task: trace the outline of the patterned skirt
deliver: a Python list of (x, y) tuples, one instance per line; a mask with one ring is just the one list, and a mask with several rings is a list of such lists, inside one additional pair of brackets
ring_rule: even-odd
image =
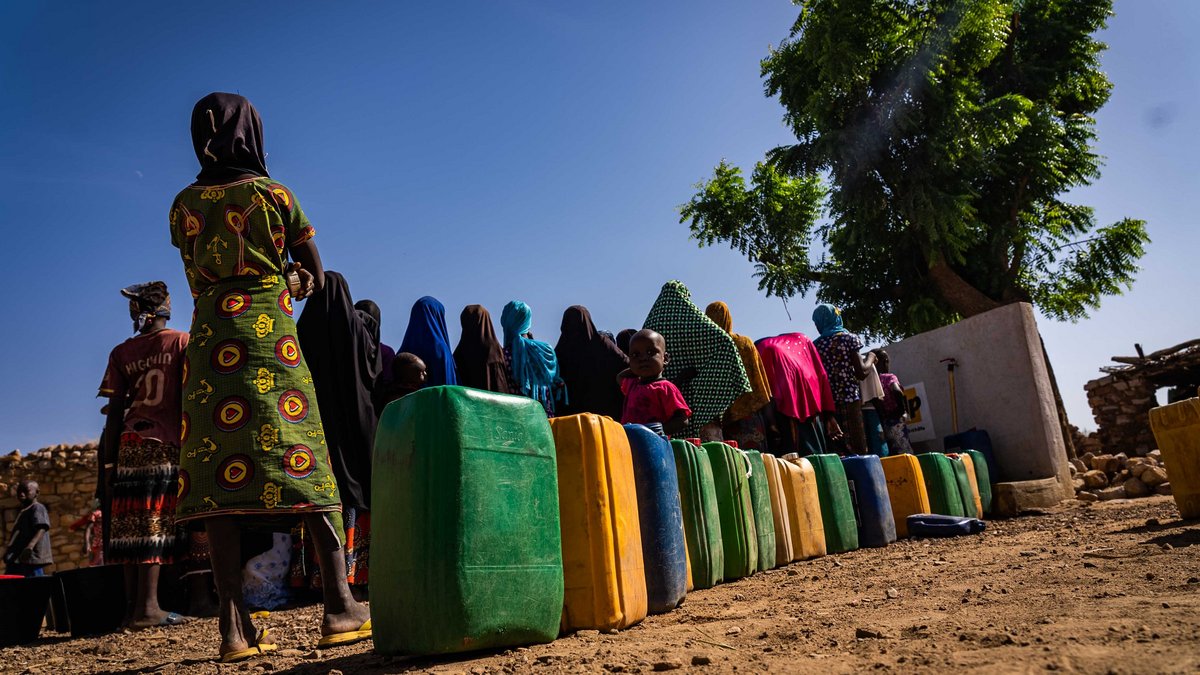
[(144, 439), (136, 433), (126, 433), (121, 436), (116, 467), (112, 485), (111, 534), (107, 563), (168, 564), (173, 562), (182, 539), (177, 537), (175, 518), (178, 477), (178, 446), (151, 439)]
[(280, 516), (332, 511), (339, 521), (341, 508), (310, 373), (299, 348), (290, 294), (281, 275), (230, 278), (204, 291), (198, 298), (184, 365), (182, 440), (179, 464), (177, 522), (231, 514), (262, 516), (274, 521)]
[[(345, 557), (348, 583), (352, 586), (366, 586), (369, 582), (370, 511), (348, 508), (343, 514), (345, 524), (343, 553)], [(291, 565), (289, 572), (291, 588), (322, 589), (321, 572), (313, 540), (303, 525), (292, 530), (293, 542)]]

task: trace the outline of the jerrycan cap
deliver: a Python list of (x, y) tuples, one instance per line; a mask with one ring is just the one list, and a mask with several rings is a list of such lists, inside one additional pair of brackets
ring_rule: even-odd
[(736, 449), (740, 449), (737, 441), (733, 440), (724, 440), (722, 442), (731, 447)]
[(797, 453), (789, 453), (782, 456), (782, 459), (787, 460), (791, 460), (800, 458), (800, 455)]
[(701, 438), (686, 438), (685, 441), (693, 445), (697, 446), (701, 446)]

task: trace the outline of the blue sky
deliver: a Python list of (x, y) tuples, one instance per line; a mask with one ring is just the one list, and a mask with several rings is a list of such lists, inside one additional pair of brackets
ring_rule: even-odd
[[(770, 147), (790, 140), (777, 102), (763, 97), (758, 61), (785, 36), (798, 10), (788, 2), (539, 3), (505, 0), (468, 4), (377, 3), (352, 12), (339, 3), (212, 3), (185, 11), (173, 3), (3, 3), (0, 21), (0, 220), (5, 244), (8, 308), (0, 340), (0, 452), (96, 438), (103, 423), (94, 397), (110, 348), (130, 335), (125, 303), (116, 290), (133, 282), (163, 278), (175, 292), (176, 328), (186, 330), (190, 307), (178, 254), (170, 245), (165, 218), (171, 199), (198, 171), (188, 135), (188, 116), (195, 100), (213, 90), (242, 92), (263, 114), (269, 170), (293, 189), (315, 225), (326, 266), (346, 273), (355, 297), (372, 297), (384, 308), (384, 340), (399, 344), (413, 300), (430, 293), (446, 304), (455, 341), (460, 307), (481, 302), (496, 315), (507, 300), (520, 297), (534, 307), (534, 333), (554, 342), (565, 306), (587, 304), (602, 329), (639, 326), (663, 281), (677, 277), (689, 285), (698, 304), (724, 299), (732, 308), (736, 330), (755, 337), (792, 330), (810, 332), (811, 298), (782, 303), (758, 293), (749, 262), (726, 248), (697, 249), (676, 211), (721, 157), (749, 167)], [(1041, 325), (1074, 422), (1092, 426), (1081, 386), (1114, 354), (1132, 353), (1136, 341), (1153, 350), (1200, 335), (1195, 259), (1200, 239), (1193, 217), (1200, 147), (1193, 125), (1200, 89), (1200, 52), (1189, 41), (1190, 28), (1200, 24), (1200, 3), (1189, 0), (1122, 0), (1104, 38), (1112, 47), (1103, 60), (1116, 90), (1099, 117), (1099, 151), (1108, 158), (1103, 178), (1075, 197), (1096, 207), (1102, 223), (1129, 216), (1148, 219), (1153, 243), (1132, 293), (1108, 300), (1089, 322)]]

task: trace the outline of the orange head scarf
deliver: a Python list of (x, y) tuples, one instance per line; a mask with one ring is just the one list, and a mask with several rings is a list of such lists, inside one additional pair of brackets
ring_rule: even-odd
[(737, 348), (752, 389), (735, 400), (726, 413), (726, 420), (731, 422), (745, 419), (757, 412), (770, 401), (771, 395), (766, 376), (760, 357), (752, 341), (749, 337), (732, 332), (732, 318), (728, 307), (725, 302), (716, 301), (707, 306), (705, 313), (711, 320), (731, 336)]

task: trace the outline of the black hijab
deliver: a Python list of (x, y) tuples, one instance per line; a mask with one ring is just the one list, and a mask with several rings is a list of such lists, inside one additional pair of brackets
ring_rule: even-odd
[(355, 308), (347, 282), (340, 273), (325, 270), (325, 286), (307, 300), (301, 317), (297, 322), (297, 330), (302, 352), (312, 374), (325, 435), (343, 506), (363, 509), (370, 507), (371, 458), (377, 421), (377, 415), (371, 399), (371, 391), (382, 367), (378, 341), (369, 324)]
[(500, 393), (511, 393), (503, 348), (497, 338), (491, 316), (487, 309), (480, 305), (468, 305), (461, 313), (460, 318), (462, 330), (460, 340), (453, 353), (458, 384), (464, 386)]
[(620, 331), (616, 337), (616, 343), (623, 353), (628, 354), (632, 337), (639, 330), (632, 328), (628, 328)]
[(191, 119), (191, 134), (195, 153), (202, 167), (195, 183), (202, 185), (220, 185), (248, 177), (268, 177), (265, 161), (262, 124), (258, 112), (246, 98), (236, 94), (214, 92), (199, 100), (193, 108)]
[(555, 348), (562, 378), (566, 383), (571, 398), (560, 414), (566, 415), (587, 412), (605, 415), (620, 420), (624, 398), (616, 379), (619, 373), (627, 367), (628, 359), (613, 340), (597, 331), (587, 308), (576, 305), (568, 308), (563, 315), (560, 338)]
[(368, 299), (364, 299), (354, 303), (354, 309), (358, 312), (360, 317), (364, 322), (373, 339), (374, 344), (378, 347), (381, 342), (381, 312), (379, 306), (372, 300)]

